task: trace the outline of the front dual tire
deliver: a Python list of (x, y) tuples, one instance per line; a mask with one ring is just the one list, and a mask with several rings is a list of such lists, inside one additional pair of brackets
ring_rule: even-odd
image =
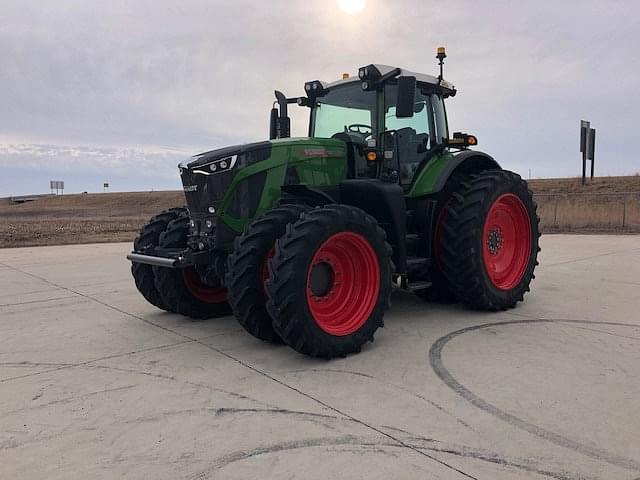
[[(198, 319), (218, 317), (230, 314), (230, 309), (227, 300), (227, 291), (221, 283), (210, 285), (203, 282), (200, 274), (194, 266), (184, 269), (174, 269), (154, 266), (153, 270), (155, 286), (165, 304), (170, 305), (173, 311), (189, 317)], [(159, 237), (158, 246), (166, 248), (186, 248), (189, 231), (189, 216), (180, 216), (168, 224), (166, 229)]]
[(374, 218), (357, 208), (345, 205), (328, 205), (302, 214), (298, 220), (287, 227), (286, 232), (275, 244), (275, 254), (269, 262), (270, 276), (266, 282), (267, 308), (272, 320), (272, 327), (283, 341), (297, 351), (307, 355), (330, 358), (359, 352), (365, 343), (373, 340), (376, 330), (383, 325), (383, 317), (390, 304), (392, 270), (391, 249), (386, 241), (385, 234)]
[[(148, 223), (143, 226), (134, 241), (134, 251), (142, 253), (150, 252), (153, 255), (155, 248), (159, 245), (160, 237), (170, 223), (177, 218), (184, 217), (188, 215), (186, 207), (167, 209), (166, 210), (151, 218)], [(152, 265), (134, 262), (131, 266), (131, 270), (135, 283), (137, 289), (149, 303), (163, 310), (171, 312), (175, 312), (175, 306), (164, 300), (155, 285), (155, 279)]]
[(267, 212), (252, 222), (244, 232), (235, 239), (232, 253), (227, 258), (227, 272), (225, 282), (229, 290), (229, 302), (235, 316), (242, 327), (253, 336), (261, 340), (276, 343), (282, 343), (282, 339), (272, 326), (272, 320), (266, 308), (267, 293), (265, 283), (269, 276), (269, 268), (268, 263), (275, 253), (275, 245), (277, 240), (284, 235), (288, 224), (296, 222), (302, 213), (310, 208), (303, 205), (283, 205)]

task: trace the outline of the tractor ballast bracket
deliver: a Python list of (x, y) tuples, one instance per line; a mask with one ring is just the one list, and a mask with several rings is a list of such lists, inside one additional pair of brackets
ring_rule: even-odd
[(160, 267), (181, 269), (194, 266), (198, 264), (207, 265), (211, 263), (211, 251), (206, 250), (198, 252), (193, 252), (188, 250), (166, 249), (157, 248), (154, 255), (133, 251), (127, 255), (127, 259), (133, 263), (141, 263)]
[(176, 265), (179, 262), (180, 258), (169, 258), (149, 255), (133, 252), (131, 252), (125, 257), (133, 263), (139, 263), (169, 268), (177, 268)]

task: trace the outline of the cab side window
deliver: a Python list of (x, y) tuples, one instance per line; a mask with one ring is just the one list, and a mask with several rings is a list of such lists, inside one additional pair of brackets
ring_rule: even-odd
[(430, 122), (433, 117), (428, 97), (417, 90), (413, 117), (407, 118), (397, 118), (396, 113), (395, 101), (397, 97), (397, 88), (392, 84), (385, 92), (385, 129), (391, 133), (386, 137), (392, 139), (395, 160), (398, 170), (401, 184), (406, 185), (411, 183), (419, 165), (426, 156), (426, 152), (432, 147), (432, 141), (430, 137), (431, 127)]
[(440, 144), (444, 143), (449, 138), (446, 115), (444, 107), (444, 103), (441, 97), (435, 94), (431, 94), (431, 103), (433, 111), (433, 117), (435, 120), (435, 127), (436, 134), (435, 143)]

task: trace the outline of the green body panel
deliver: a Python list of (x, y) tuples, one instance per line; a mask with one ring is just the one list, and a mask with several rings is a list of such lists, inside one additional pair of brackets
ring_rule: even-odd
[(434, 187), (438, 179), (454, 156), (452, 153), (446, 151), (430, 159), (426, 166), (420, 171), (412, 186), (407, 195), (412, 198), (427, 195), (433, 193)]
[(346, 144), (340, 140), (315, 138), (286, 138), (271, 141), (272, 145), (270, 158), (238, 170), (222, 201), (218, 213), (221, 220), (236, 232), (240, 232), (254, 219), (250, 218), (235, 218), (226, 213), (239, 182), (250, 176), (266, 171), (265, 183), (255, 216), (259, 215), (271, 209), (281, 196), (281, 188), (284, 184), (288, 168), (294, 168), (299, 179), (299, 183), (311, 186), (329, 186), (336, 185), (346, 178), (347, 172), (347, 158)]

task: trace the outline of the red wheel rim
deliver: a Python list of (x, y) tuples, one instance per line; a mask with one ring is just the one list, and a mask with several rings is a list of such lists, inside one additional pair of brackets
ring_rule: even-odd
[(227, 289), (222, 287), (216, 287), (210, 286), (202, 282), (199, 275), (195, 269), (192, 267), (181, 270), (185, 285), (191, 294), (197, 299), (203, 302), (215, 304), (227, 302)]
[(510, 193), (502, 195), (495, 200), (488, 213), (484, 223), (482, 239), (483, 244), (482, 249), (485, 268), (488, 275), (494, 286), (502, 290), (509, 290), (516, 286), (522, 279), (529, 263), (531, 252), (531, 227), (529, 215), (524, 204), (516, 195)]
[(318, 326), (325, 332), (335, 336), (344, 336), (354, 333), (366, 322), (376, 305), (380, 287), (380, 268), (377, 256), (370, 244), (363, 236), (352, 232), (342, 232), (329, 237), (320, 247), (315, 254), (308, 269), (306, 291), (309, 309)]

